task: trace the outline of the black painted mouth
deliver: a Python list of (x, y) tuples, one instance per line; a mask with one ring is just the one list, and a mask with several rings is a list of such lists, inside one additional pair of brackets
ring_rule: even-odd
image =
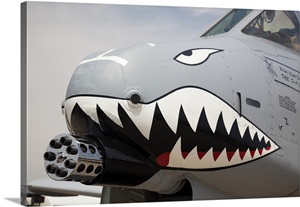
[[(75, 105), (72, 111), (70, 125), (74, 132), (81, 133), (88, 133), (99, 130), (107, 135), (117, 139), (138, 149), (162, 167), (193, 169), (218, 169), (237, 165), (252, 161), (269, 154), (278, 149), (277, 145), (267, 137), (263, 137), (259, 138), (258, 133), (251, 135), (249, 125), (242, 136), (240, 132), (237, 119), (233, 123), (230, 132), (228, 133), (225, 126), (222, 112), (220, 112), (217, 122), (216, 128), (213, 132), (209, 124), (205, 107), (203, 107), (198, 121), (197, 130), (193, 130), (189, 123), (187, 116), (182, 106), (180, 107), (177, 130), (176, 133), (171, 129), (162, 113), (158, 103), (155, 104), (154, 114), (149, 137), (144, 136), (119, 102), (117, 112), (122, 125), (117, 125), (111, 118), (110, 119), (97, 103), (96, 109), (100, 125), (94, 121), (80, 108), (79, 104)], [(202, 161), (210, 158), (210, 162), (220, 163), (211, 165), (203, 164), (195, 165), (191, 163), (186, 164), (185, 162), (189, 162), (190, 157), (194, 157), (191, 159)], [(174, 157), (181, 157), (174, 166)]]
[(200, 160), (212, 147), (214, 160), (216, 161), (223, 150), (226, 148), (226, 150), (228, 161), (230, 161), (235, 152), (238, 150), (242, 161), (248, 149), (250, 152), (253, 159), (256, 149), (261, 156), (263, 149), (270, 150), (271, 146), (270, 141), (266, 142), (263, 137), (260, 142), (256, 133), (252, 140), (248, 127), (242, 137), (240, 134), (236, 121), (235, 121), (229, 134), (226, 131), (223, 118), (221, 112), (220, 114), (215, 132), (212, 131), (208, 123), (207, 116), (203, 107), (199, 120), (196, 132), (191, 128), (182, 107), (181, 107), (179, 116), (177, 132), (175, 134), (167, 123), (162, 114), (158, 105), (156, 104), (152, 126), (150, 134), (149, 141), (143, 136), (130, 118), (120, 104), (118, 106), (118, 113), (123, 126), (123, 128), (117, 125), (106, 116), (99, 106), (97, 106), (97, 112), (101, 126), (111, 129), (127, 139), (131, 139), (135, 142), (140, 144), (145, 149), (151, 149), (147, 151), (156, 158), (157, 165), (158, 164), (166, 167), (169, 163), (169, 156), (178, 139), (181, 138), (181, 150), (183, 158), (186, 158), (193, 148), (197, 147), (198, 156)]

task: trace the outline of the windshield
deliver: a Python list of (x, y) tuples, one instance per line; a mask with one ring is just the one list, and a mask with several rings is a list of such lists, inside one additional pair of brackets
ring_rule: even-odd
[(229, 31), (246, 16), (253, 10), (245, 9), (234, 9), (229, 13), (215, 25), (205, 33), (201, 36), (203, 37), (221, 34)]
[(296, 14), (298, 13), (281, 11), (269, 10), (265, 10), (260, 14), (241, 31), (246, 34), (254, 36), (263, 38), (280, 44), (300, 52), (299, 29), (299, 23)]

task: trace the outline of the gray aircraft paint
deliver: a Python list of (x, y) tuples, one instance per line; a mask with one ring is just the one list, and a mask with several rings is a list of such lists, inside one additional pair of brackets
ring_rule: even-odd
[[(291, 83), (284, 77), (291, 78), (296, 76), (299, 72), (299, 54), (295, 51), (264, 39), (251, 37), (240, 32), (260, 11), (254, 11), (229, 32), (212, 37), (202, 38), (193, 41), (146, 44), (139, 46), (117, 49), (96, 53), (88, 57), (81, 62), (72, 77), (67, 91), (65, 105), (67, 118), (70, 119), (73, 104), (69, 104), (71, 100), (79, 100), (83, 97), (82, 103), (78, 102), (79, 107), (92, 119), (97, 122), (96, 102), (93, 103), (93, 109), (84, 103), (91, 97), (103, 99), (100, 105), (101, 110), (117, 124), (122, 128), (122, 121), (117, 120), (119, 103), (129, 101), (132, 94), (139, 94), (141, 108), (170, 95), (174, 91), (192, 86), (205, 89), (227, 105), (238, 115), (247, 119), (257, 128), (256, 133), (265, 133), (275, 143), (272, 147), (272, 153), (260, 159), (231, 168), (214, 171), (191, 171), (184, 170), (185, 166), (180, 166), (175, 176), (170, 172), (168, 179), (173, 180), (168, 184), (161, 178), (168, 170), (161, 170), (147, 181), (137, 187), (160, 192), (173, 192), (179, 180), (186, 179), (193, 183), (201, 182), (204, 186), (193, 185), (194, 191), (205, 189), (205, 184), (213, 189), (235, 197), (252, 197), (279, 196), (296, 193), (299, 186), (298, 180), (299, 176), (299, 92), (297, 84)], [(129, 105), (123, 108), (126, 113), (131, 111), (133, 115), (139, 115), (139, 109)], [(196, 198), (211, 198), (212, 189), (206, 194), (193, 196)], [(193, 57), (191, 61), (188, 57), (198, 53), (199, 61)], [(200, 54), (195, 51), (206, 51), (206, 55)], [(187, 58), (177, 58), (183, 55)], [(109, 106), (113, 101), (115, 106)], [(153, 181), (157, 184), (153, 187)]]

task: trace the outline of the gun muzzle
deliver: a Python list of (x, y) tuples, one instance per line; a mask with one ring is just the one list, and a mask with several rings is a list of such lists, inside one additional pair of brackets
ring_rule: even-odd
[(44, 155), (44, 163), (47, 174), (51, 178), (58, 181), (74, 181), (89, 185), (100, 185), (123, 186), (133, 186), (138, 185), (146, 181), (158, 171), (158, 167), (150, 160), (148, 156), (132, 147), (111, 137), (103, 135), (97, 138), (92, 136), (73, 136), (69, 134), (61, 134), (52, 139)]
[(101, 152), (94, 143), (85, 140), (85, 142), (81, 141), (70, 135), (64, 134), (65, 135), (60, 135), (51, 140), (48, 147), (46, 152), (44, 154), (44, 162), (46, 171), (51, 178), (55, 180), (70, 180), (82, 182), (89, 182), (99, 175), (103, 169), (102, 162), (102, 157)]

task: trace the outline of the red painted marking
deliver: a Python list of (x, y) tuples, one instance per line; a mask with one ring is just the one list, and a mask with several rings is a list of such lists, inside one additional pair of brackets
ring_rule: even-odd
[(246, 153), (245, 151), (241, 151), (239, 152), (241, 160), (243, 160), (244, 157)]
[(182, 156), (184, 159), (188, 156), (189, 152), (182, 152)]
[(215, 161), (217, 160), (221, 153), (222, 152), (213, 152), (213, 156)]
[(250, 150), (251, 157), (253, 158), (255, 154), (255, 151), (257, 150)]
[(227, 157), (229, 162), (230, 161), (235, 153), (236, 152), (227, 152)]
[(204, 157), (207, 152), (198, 152), (198, 156), (200, 160)]
[(263, 149), (259, 149), (258, 151), (260, 155), (262, 155)]
[(264, 149), (269, 150), (271, 149), (271, 146), (268, 146)]
[(171, 153), (167, 152), (165, 153), (164, 153), (158, 156), (156, 160), (156, 163), (161, 166), (167, 167), (169, 163), (169, 160), (170, 154)]

